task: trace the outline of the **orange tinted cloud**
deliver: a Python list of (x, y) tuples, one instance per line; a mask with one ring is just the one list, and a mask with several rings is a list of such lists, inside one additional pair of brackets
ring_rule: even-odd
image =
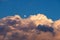
[(59, 24), (60, 26), (60, 20), (54, 21), (52, 19), (48, 18), (43, 14), (38, 14), (36, 15), (32, 15), (27, 18), (23, 18), (25, 19), (22, 18), (18, 15), (12, 16), (8, 16), (1, 19), (0, 20), (0, 40), (58, 40), (59, 39), (60, 40), (60, 32), (59, 27), (60, 29)]

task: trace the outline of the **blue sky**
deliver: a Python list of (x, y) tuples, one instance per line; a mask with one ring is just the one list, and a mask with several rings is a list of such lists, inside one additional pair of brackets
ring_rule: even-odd
[(19, 15), (22, 17), (25, 15), (27, 15), (27, 17), (30, 15), (41, 13), (45, 14), (48, 18), (53, 18), (51, 19), (56, 20), (60, 18), (60, 0), (0, 0), (0, 18), (2, 18), (8, 16), (14, 15), (18, 14)]

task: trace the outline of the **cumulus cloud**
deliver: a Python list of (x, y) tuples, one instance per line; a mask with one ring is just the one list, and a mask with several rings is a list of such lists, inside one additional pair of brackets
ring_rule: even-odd
[(33, 21), (35, 21), (33, 22), (37, 25), (35, 26), (42, 25), (49, 25), (49, 27), (52, 22), (53, 24), (53, 21), (52, 20), (47, 18), (45, 15), (41, 14), (36, 14), (38, 15), (33, 15), (29, 18)]
[(8, 16), (1, 19), (0, 20), (0, 40), (60, 40), (60, 28), (59, 30), (60, 26), (60, 20), (54, 21), (52, 19), (48, 18), (43, 14), (38, 14), (36, 15), (32, 15), (27, 18), (22, 19), (24, 18), (22, 18), (18, 15), (12, 16)]

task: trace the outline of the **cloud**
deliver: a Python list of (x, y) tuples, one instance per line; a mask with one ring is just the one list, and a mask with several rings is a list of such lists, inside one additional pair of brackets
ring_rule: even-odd
[(55, 21), (51, 21), (53, 20), (48, 18), (43, 14), (39, 14), (35, 15), (32, 15), (27, 18), (22, 19), (24, 18), (22, 18), (18, 15), (12, 16), (8, 16), (1, 19), (0, 20), (0, 40), (58, 40), (59, 39), (60, 40), (60, 28), (59, 30), (60, 26), (60, 20)]
[(50, 31), (48, 32), (53, 32), (55, 30), (51, 27), (49, 27), (42, 25), (40, 25), (36, 28), (41, 31), (47, 32)]
[(41, 14), (36, 14), (38, 15), (33, 15), (29, 18), (33, 21), (34, 21), (34, 22), (37, 26), (40, 25), (49, 25), (49, 27), (51, 23), (53, 23), (52, 19), (48, 19), (45, 15)]

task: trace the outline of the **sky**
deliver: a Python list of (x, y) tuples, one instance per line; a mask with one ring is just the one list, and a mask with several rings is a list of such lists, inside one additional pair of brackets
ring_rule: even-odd
[(24, 17), (29, 17), (31, 15), (40, 14), (38, 13), (46, 15), (47, 17), (52, 19), (55, 20), (60, 19), (60, 0), (0, 0), (0, 18), (2, 18), (8, 16), (16, 15), (16, 14), (21, 16), (23, 19), (25, 14), (26, 16)]

